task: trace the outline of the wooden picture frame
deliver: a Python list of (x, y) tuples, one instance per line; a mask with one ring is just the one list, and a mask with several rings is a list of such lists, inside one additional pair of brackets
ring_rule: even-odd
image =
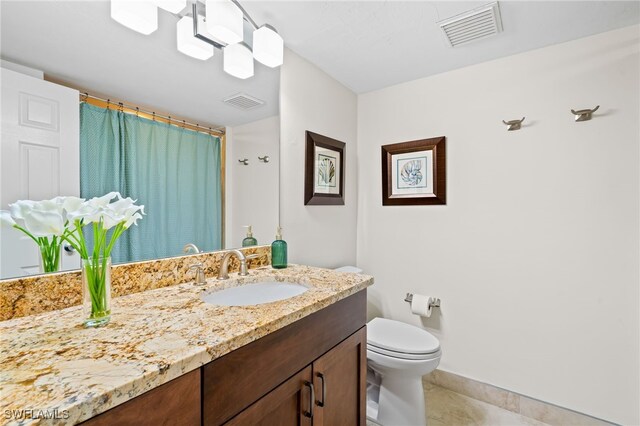
[(446, 205), (446, 138), (442, 136), (433, 138), (381, 146), (382, 162), (382, 197), (383, 205)]
[(345, 155), (345, 143), (336, 140), (331, 138), (308, 131), (306, 131), (305, 168), (305, 205), (344, 205)]

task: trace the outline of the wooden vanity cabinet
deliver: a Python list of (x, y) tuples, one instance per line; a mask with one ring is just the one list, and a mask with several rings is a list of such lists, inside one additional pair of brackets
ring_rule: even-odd
[(366, 329), (361, 329), (270, 392), (225, 424), (229, 426), (253, 425), (268, 426), (306, 426), (364, 425), (366, 416), (365, 409), (366, 366), (363, 372), (361, 367), (366, 364)]
[(366, 290), (363, 290), (229, 353), (194, 371), (188, 373), (86, 421), (86, 426), (139, 425), (216, 426), (220, 425), (309, 426), (366, 425)]
[[(203, 424), (207, 426), (230, 425), (365, 425), (366, 389), (366, 291), (360, 291), (288, 326), (240, 348), (204, 366), (202, 402)], [(313, 417), (309, 406), (313, 400)]]
[(83, 426), (117, 426), (164, 425), (195, 426), (201, 425), (201, 370), (197, 369), (179, 377), (84, 422)]
[(364, 425), (366, 421), (366, 328), (363, 327), (358, 331), (321, 357), (312, 364), (316, 404), (313, 420), (313, 426), (322, 425), (330, 426), (337, 425)]

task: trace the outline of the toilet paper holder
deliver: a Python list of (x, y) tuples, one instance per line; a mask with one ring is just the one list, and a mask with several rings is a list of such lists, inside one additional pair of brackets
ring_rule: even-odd
[[(440, 307), (441, 303), (440, 298), (436, 298), (432, 303), (430, 303), (429, 307), (433, 308), (438, 307)], [(413, 299), (413, 294), (411, 293), (407, 293), (405, 298), (404, 300), (409, 303), (411, 303)]]

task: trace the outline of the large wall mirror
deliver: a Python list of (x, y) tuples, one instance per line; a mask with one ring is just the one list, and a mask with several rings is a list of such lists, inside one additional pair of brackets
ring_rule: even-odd
[[(0, 171), (0, 210), (19, 200), (42, 200), (62, 196), (94, 197), (116, 191), (145, 205), (146, 216), (119, 238), (111, 255), (114, 264), (182, 255), (186, 252), (213, 251), (241, 246), (249, 224), (259, 245), (271, 243), (279, 220), (279, 70), (254, 61), (254, 76), (242, 80), (223, 71), (223, 50), (213, 49), (213, 57), (204, 60), (188, 56), (177, 49), (181, 18), (205, 11), (205, 4), (188, 1), (184, 9), (174, 13), (158, 8), (158, 28), (147, 36), (128, 28), (112, 19), (110, 1), (1, 1), (2, 121)], [(38, 246), (28, 236), (9, 226), (0, 227), (0, 279), (38, 274), (44, 271)], [(78, 269), (81, 262), (77, 252), (62, 244), (60, 270)], [(243, 7), (258, 25), (262, 25), (265, 8), (247, 2)], [(253, 23), (244, 20), (244, 41), (252, 47)]]

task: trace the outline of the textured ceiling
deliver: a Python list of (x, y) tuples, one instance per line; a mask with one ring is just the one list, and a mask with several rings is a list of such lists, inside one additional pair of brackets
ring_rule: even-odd
[(504, 31), (496, 36), (454, 48), (447, 46), (436, 22), (490, 2), (360, 1), (352, 2), (330, 1), (269, 1), (265, 2), (243, 2), (259, 20), (271, 22), (283, 36), (288, 47), (301, 56), (313, 63), (357, 93), (361, 93), (470, 65), (638, 23), (640, 19), (640, 2), (600, 1), (499, 1)]
[[(272, 23), (283, 36), (288, 47), (359, 94), (403, 82), (640, 22), (640, 2), (594, 1), (542, 2), (538, 1), (500, 1), (504, 31), (496, 36), (455, 48), (447, 48), (436, 22), (488, 2), (364, 1), (242, 1), (243, 6), (259, 24)], [(256, 75), (250, 80), (238, 80), (222, 72), (222, 56), (219, 50), (211, 60), (203, 62), (185, 56), (176, 50), (175, 29), (176, 17), (164, 11), (159, 12), (159, 30), (148, 36), (140, 35), (110, 20), (108, 1), (2, 1), (0, 5), (1, 21), (0, 57), (42, 70), (50, 76), (102, 94), (206, 124), (236, 125), (278, 114), (279, 72), (256, 63)], [(222, 98), (241, 92), (266, 100), (266, 106), (245, 112), (222, 103)]]

